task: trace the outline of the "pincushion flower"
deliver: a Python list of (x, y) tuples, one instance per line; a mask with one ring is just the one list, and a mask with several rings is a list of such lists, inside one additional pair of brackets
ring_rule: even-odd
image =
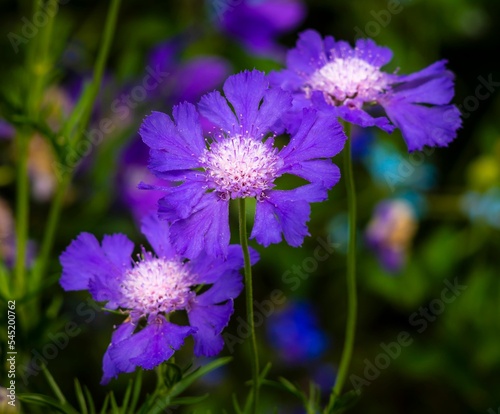
[[(323, 117), (314, 110), (304, 110), (300, 124), (295, 128), (287, 145), (280, 149), (274, 143), (275, 136), (284, 129), (275, 126), (291, 106), (291, 95), (279, 88), (270, 88), (265, 73), (253, 70), (229, 77), (223, 87), (225, 98), (217, 91), (204, 95), (198, 105), (200, 113), (219, 128), (206, 141), (203, 136), (198, 112), (193, 104), (183, 103), (173, 108), (173, 120), (166, 114), (155, 112), (144, 120), (139, 132), (145, 143), (151, 148), (149, 168), (160, 178), (181, 184), (163, 188), (166, 195), (159, 202), (159, 217), (171, 221), (171, 239), (181, 253), (189, 257), (195, 256), (204, 249), (211, 255), (226, 256), (230, 237), (229, 220), (229, 200), (241, 198), (256, 198), (255, 222), (250, 237), (265, 246), (282, 241), (282, 235), (291, 246), (300, 246), (308, 232), (306, 224), (310, 213), (310, 203), (326, 200), (328, 190), (340, 179), (339, 168), (329, 159), (342, 149), (346, 138), (339, 123), (331, 117)], [(287, 191), (275, 189), (275, 180), (285, 174), (292, 174), (303, 178), (310, 183)], [(143, 189), (157, 187), (142, 185)]]
[[(60, 256), (63, 271), (60, 282), (65, 291), (88, 289), (95, 301), (106, 302), (105, 309), (118, 310), (129, 316), (114, 332), (109, 346), (103, 358), (103, 375), (101, 383), (105, 384), (120, 373), (132, 372), (137, 367), (151, 369), (169, 359), (181, 346), (188, 334), (194, 337), (194, 355), (199, 356), (214, 356), (223, 349), (222, 330), (227, 324), (233, 311), (233, 299), (237, 297), (243, 288), (239, 269), (243, 267), (243, 257), (241, 247), (237, 245), (230, 245), (226, 262), (203, 253), (191, 262), (178, 255), (169, 241), (169, 230), (166, 222), (160, 222), (155, 215), (143, 218), (142, 230), (156, 254), (143, 250), (137, 263), (130, 260), (134, 245), (128, 238), (120, 234), (105, 236), (101, 244), (89, 233), (81, 233)], [(181, 326), (169, 321), (169, 315), (177, 311), (186, 311), (190, 326)], [(202, 285), (209, 288), (200, 294), (195, 288)], [(252, 252), (253, 263), (258, 258)]]
[[(287, 52), (287, 69), (270, 75), (271, 82), (294, 93), (294, 108), (300, 108), (312, 105), (326, 110), (330, 109), (335, 115), (346, 121), (363, 127), (376, 126), (391, 133), (396, 127), (400, 129), (409, 151), (420, 150), (425, 146), (447, 146), (456, 136), (456, 131), (461, 126), (460, 111), (450, 102), (454, 94), (454, 76), (446, 67), (446, 60), (441, 60), (416, 73), (405, 75), (384, 72), (380, 69), (392, 59), (392, 50), (379, 46), (372, 39), (359, 39), (354, 48), (344, 41), (336, 41), (330, 35), (323, 39), (315, 30), (307, 30), (301, 34), (295, 48)], [(383, 114), (385, 110), (385, 116), (376, 117), (372, 114)]]

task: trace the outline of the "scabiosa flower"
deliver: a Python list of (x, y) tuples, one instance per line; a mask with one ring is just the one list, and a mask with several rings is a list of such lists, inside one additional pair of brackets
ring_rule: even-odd
[[(420, 150), (425, 146), (446, 146), (455, 138), (457, 129), (461, 126), (460, 112), (455, 106), (449, 104), (454, 94), (452, 73), (446, 69), (446, 60), (441, 60), (418, 72), (408, 75), (400, 75), (384, 72), (380, 69), (392, 59), (392, 53), (390, 49), (376, 45), (372, 39), (359, 39), (353, 49), (347, 42), (336, 41), (330, 35), (323, 39), (316, 31), (308, 30), (300, 35), (296, 48), (289, 51), (287, 57), (287, 69), (270, 75), (272, 82), (294, 93), (295, 101), (294, 105), (299, 108), (314, 105), (330, 111), (344, 120), (363, 127), (376, 126), (390, 133), (396, 127), (400, 129), (409, 151)], [(374, 117), (372, 114), (382, 113), (385, 109), (385, 116)]]
[(407, 254), (417, 229), (417, 224), (416, 213), (412, 205), (407, 201), (403, 199), (381, 201), (376, 207), (373, 216), (366, 230), (366, 240), (368, 245), (377, 255), (382, 266), (390, 273), (397, 273), (402, 269), (406, 262)]
[[(282, 241), (282, 235), (291, 246), (299, 246), (308, 233), (306, 223), (310, 217), (310, 203), (327, 199), (327, 192), (340, 178), (339, 168), (328, 159), (341, 150), (346, 138), (338, 122), (330, 117), (322, 117), (314, 110), (304, 110), (301, 122), (292, 135), (289, 144), (280, 149), (273, 144), (278, 131), (276, 124), (290, 108), (291, 96), (279, 88), (269, 88), (265, 73), (253, 70), (230, 76), (224, 85), (225, 98), (217, 91), (202, 96), (198, 106), (201, 114), (218, 127), (208, 140), (204, 140), (197, 109), (189, 103), (183, 103), (173, 108), (173, 121), (166, 114), (155, 112), (146, 118), (139, 130), (143, 140), (151, 148), (149, 168), (160, 178), (182, 184), (163, 189), (167, 195), (159, 201), (159, 216), (172, 222), (170, 237), (181, 253), (189, 257), (195, 256), (204, 249), (210, 254), (226, 256), (230, 237), (229, 222), (229, 199), (252, 197), (257, 200), (254, 226), (250, 237), (265, 246)], [(275, 180), (285, 174), (292, 174), (305, 179), (311, 183), (288, 191), (275, 189)], [(142, 188), (156, 188), (143, 184)]]
[[(228, 322), (233, 310), (233, 299), (239, 295), (243, 287), (239, 270), (244, 265), (241, 247), (237, 245), (229, 245), (227, 261), (203, 254), (188, 262), (176, 253), (169, 241), (169, 229), (166, 222), (160, 222), (156, 216), (150, 215), (143, 219), (142, 231), (152, 246), (156, 254), (143, 250), (139, 260), (133, 263), (130, 257), (135, 245), (123, 235), (119, 234), (104, 237), (101, 246), (93, 235), (85, 232), (79, 235), (60, 257), (63, 271), (60, 283), (65, 290), (88, 290), (96, 301), (105, 301), (107, 309), (119, 309), (128, 316), (112, 335), (111, 343), (104, 355), (102, 385), (120, 373), (132, 372), (138, 366), (150, 370), (168, 359), (181, 347), (188, 334), (194, 337), (194, 355), (199, 356), (213, 356), (220, 352), (223, 346), (221, 332)], [(180, 326), (169, 321), (169, 314), (183, 310), (187, 312), (190, 326)], [(195, 288), (201, 285), (210, 287), (199, 295)], [(252, 262), (258, 258), (252, 251)]]

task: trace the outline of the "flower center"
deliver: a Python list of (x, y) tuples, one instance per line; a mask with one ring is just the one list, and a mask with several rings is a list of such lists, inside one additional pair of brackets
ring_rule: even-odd
[(162, 312), (166, 313), (185, 308), (189, 300), (194, 294), (190, 288), (194, 283), (194, 278), (183, 263), (175, 260), (167, 260), (160, 258), (149, 258), (136, 264), (136, 266), (127, 272), (121, 285), (121, 290), (124, 300), (124, 307), (134, 310), (140, 311), (145, 314), (149, 314)]
[(320, 69), (313, 73), (306, 87), (306, 94), (310, 96), (312, 91), (322, 91), (330, 104), (339, 105), (347, 99), (352, 99), (357, 98), (365, 102), (375, 100), (378, 94), (384, 90), (388, 84), (385, 74), (376, 67), (359, 58), (352, 57), (347, 59), (338, 58), (328, 63)]
[(272, 147), (271, 140), (264, 142), (248, 137), (237, 136), (225, 138), (219, 141), (214, 141), (209, 149), (205, 150), (204, 154), (200, 157), (200, 161), (205, 167), (208, 179), (213, 185), (221, 198), (225, 200), (232, 198), (256, 197), (260, 199), (265, 197), (264, 191), (273, 187), (274, 180), (277, 176), (277, 172), (281, 166), (281, 159), (276, 155), (277, 149)]

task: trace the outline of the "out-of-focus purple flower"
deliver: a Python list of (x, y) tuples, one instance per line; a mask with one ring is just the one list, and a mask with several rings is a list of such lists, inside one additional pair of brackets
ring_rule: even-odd
[(185, 41), (181, 38), (162, 43), (153, 48), (148, 59), (149, 67), (156, 72), (163, 74), (164, 79), (156, 85), (157, 86), (148, 93), (154, 96), (160, 96), (168, 102), (163, 101), (164, 104), (169, 105), (185, 100), (191, 102), (198, 100), (201, 95), (218, 87), (230, 73), (231, 68), (229, 63), (226, 59), (216, 56), (197, 56), (185, 61), (182, 60), (180, 55)]
[[(342, 149), (346, 139), (339, 123), (331, 117), (321, 117), (315, 110), (304, 110), (300, 126), (292, 136), (288, 145), (280, 149), (274, 146), (275, 125), (290, 108), (291, 95), (283, 90), (270, 88), (264, 72), (246, 71), (228, 78), (224, 85), (225, 98), (216, 91), (203, 96), (198, 106), (200, 113), (219, 128), (208, 142), (204, 139), (198, 113), (194, 105), (183, 103), (173, 108), (173, 120), (166, 114), (155, 112), (145, 119), (139, 131), (145, 143), (151, 148), (149, 168), (157, 177), (180, 184), (164, 189), (166, 195), (159, 203), (159, 216), (172, 222), (171, 237), (180, 252), (188, 257), (195, 256), (204, 249), (211, 254), (225, 257), (230, 236), (229, 223), (229, 199), (252, 197), (257, 199), (254, 227), (250, 236), (265, 246), (280, 242), (283, 234), (289, 245), (300, 246), (308, 232), (306, 223), (309, 219), (310, 203), (326, 200), (328, 190), (339, 181), (340, 175), (338, 167), (329, 159)], [(308, 180), (310, 184), (286, 191), (275, 189), (275, 180), (284, 174), (292, 174)], [(143, 184), (143, 188), (156, 188)]]
[(12, 139), (15, 133), (15, 130), (11, 124), (6, 121), (2, 119), (0, 119), (0, 139)]
[(294, 107), (299, 109), (313, 105), (341, 118), (346, 121), (363, 127), (376, 126), (391, 133), (396, 127), (400, 129), (409, 151), (420, 150), (425, 146), (438, 147), (447, 146), (456, 136), (457, 129), (461, 126), (460, 112), (455, 106), (449, 104), (454, 94), (454, 76), (446, 67), (446, 60), (441, 60), (418, 72), (408, 75), (400, 75), (381, 71), (381, 67), (387, 64), (392, 58), (392, 50), (379, 46), (371, 39), (359, 39), (353, 49), (347, 42), (336, 41), (330, 35), (323, 39), (314, 29), (301, 33), (295, 49), (289, 51), (287, 57), (287, 69), (270, 75), (272, 82), (294, 93)]
[(302, 0), (247, 0), (231, 1), (209, 0), (214, 2), (216, 18), (215, 22), (219, 24), (220, 28), (230, 36), (240, 41), (254, 53), (259, 54), (272, 55), (279, 58), (284, 54), (282, 49), (277, 42), (277, 38), (281, 35), (296, 29), (306, 16), (306, 8)]
[(328, 346), (328, 339), (324, 331), (321, 330), (317, 317), (311, 304), (303, 301), (295, 301), (287, 304), (284, 308), (277, 311), (269, 317), (267, 325), (267, 335), (271, 345), (276, 351), (280, 358), (286, 363), (297, 365), (306, 364), (319, 358), (323, 355)]
[(403, 199), (396, 199), (382, 201), (376, 206), (371, 220), (368, 225), (366, 231), (366, 241), (368, 246), (374, 251), (383, 267), (390, 273), (396, 273), (402, 270), (406, 262), (407, 255), (418, 226), (415, 212), (411, 204), (407, 201)]
[[(243, 266), (243, 257), (240, 245), (230, 245), (226, 261), (203, 254), (189, 261), (178, 255), (169, 242), (169, 228), (166, 222), (160, 222), (154, 214), (144, 218), (141, 230), (153, 248), (155, 255), (143, 249), (138, 261), (134, 263), (130, 257), (135, 246), (126, 236), (119, 234), (104, 237), (101, 244), (89, 233), (81, 233), (61, 255), (60, 259), (63, 269), (60, 283), (65, 290), (88, 290), (96, 301), (104, 301), (106, 309), (119, 309), (129, 316), (113, 333), (111, 342), (103, 358), (103, 385), (119, 374), (134, 371), (137, 366), (150, 370), (168, 359), (181, 347), (188, 334), (194, 337), (194, 352), (196, 356), (214, 356), (222, 350), (224, 343), (221, 333), (233, 312), (233, 299), (239, 295), (243, 287), (239, 271)], [(168, 315), (177, 311), (187, 311), (189, 326), (180, 326), (169, 321)], [(199, 295), (195, 288), (200, 285), (210, 287)], [(257, 260), (256, 254), (252, 252), (253, 263)]]

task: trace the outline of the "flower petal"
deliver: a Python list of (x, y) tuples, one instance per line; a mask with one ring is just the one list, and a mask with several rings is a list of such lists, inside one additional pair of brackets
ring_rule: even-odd
[(309, 235), (306, 223), (309, 219), (310, 211), (310, 202), (318, 202), (327, 199), (327, 191), (322, 185), (316, 184), (310, 184), (293, 190), (281, 191), (268, 191), (268, 199), (257, 203), (254, 226), (251, 234), (251, 238), (255, 238), (260, 245), (267, 246), (272, 243), (277, 243), (281, 241), (281, 234), (282, 232), (288, 244), (292, 246), (297, 247), (301, 245), (305, 236)]
[(355, 55), (359, 58), (374, 66), (379, 67), (379, 68), (385, 65), (391, 61), (393, 53), (389, 48), (377, 45), (372, 39), (357, 39), (355, 47)]
[(288, 68), (300, 74), (305, 78), (327, 63), (327, 57), (323, 41), (319, 33), (313, 30), (306, 30), (300, 34), (295, 48), (289, 51), (286, 58)]
[(446, 105), (430, 107), (416, 104), (408, 103), (402, 100), (394, 100), (384, 106), (388, 115), (391, 120), (401, 131), (404, 139), (407, 144), (409, 151), (422, 150), (424, 146), (439, 147), (446, 146), (455, 139), (458, 130), (461, 126), (460, 112), (454, 105)]
[(158, 257), (160, 257), (168, 259), (176, 256), (176, 252), (170, 242), (169, 229), (168, 222), (159, 220), (158, 216), (155, 212), (144, 217), (141, 222), (141, 231), (146, 237), (156, 253)]
[(189, 321), (191, 326), (197, 328), (197, 332), (193, 333), (194, 343), (194, 354), (197, 356), (212, 356), (217, 355), (222, 349), (225, 344), (221, 335), (222, 330), (226, 327), (234, 310), (233, 301), (231, 300), (222, 305), (200, 306), (195, 303), (188, 312)]
[(201, 114), (218, 127), (222, 128), (224, 132), (229, 133), (237, 130), (237, 125), (239, 125), (239, 121), (228, 105), (227, 100), (221, 95), (219, 91), (215, 91), (202, 96), (198, 104), (198, 108)]
[(110, 350), (118, 344), (131, 336), (136, 328), (134, 324), (129, 321), (122, 324), (113, 332), (111, 342), (106, 351), (103, 358), (103, 376), (101, 381), (101, 385), (107, 384), (112, 378), (116, 378), (120, 372), (131, 372), (136, 368), (130, 364), (124, 363), (120, 364), (122, 369), (119, 369), (116, 362), (110, 357)]
[(187, 218), (178, 220), (173, 223), (170, 230), (171, 234), (171, 239), (178, 251), (183, 257), (194, 258), (204, 250), (210, 255), (221, 257), (226, 257), (230, 238), (229, 221), (229, 202), (219, 199), (215, 192), (211, 192), (203, 195), (195, 209)]
[(165, 197), (159, 200), (158, 204), (159, 206), (158, 214), (161, 219), (172, 221), (189, 217), (204, 195), (206, 190), (206, 181), (196, 181), (190, 179), (177, 186), (168, 188), (165, 189)]
[(312, 183), (321, 183), (325, 188), (330, 189), (340, 180), (340, 169), (330, 160), (309, 160), (307, 161), (302, 161), (286, 167), (280, 170), (281, 173), (286, 174), (292, 174), (305, 179)]

